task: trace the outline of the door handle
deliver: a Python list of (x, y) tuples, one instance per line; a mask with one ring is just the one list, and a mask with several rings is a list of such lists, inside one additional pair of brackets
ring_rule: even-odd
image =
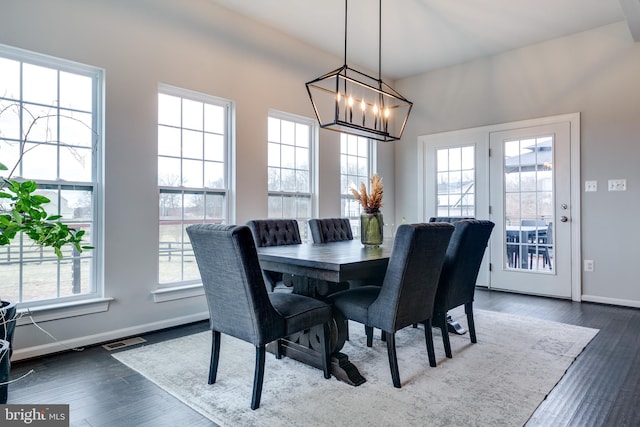
[(568, 221), (568, 217), (566, 216), (561, 216), (560, 221), (563, 222), (563, 223)]

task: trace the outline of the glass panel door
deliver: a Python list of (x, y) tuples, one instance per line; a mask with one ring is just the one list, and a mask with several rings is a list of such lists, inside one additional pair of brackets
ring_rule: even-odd
[[(420, 180), (417, 203), (426, 222), (431, 216), (454, 217), (472, 217), (492, 220), (495, 224), (476, 285), (518, 292), (559, 297), (580, 297), (580, 260), (579, 193), (573, 185), (579, 186), (579, 114), (570, 114), (427, 135), (418, 138), (422, 161), (419, 165)], [(572, 213), (579, 221), (572, 222)]]
[(538, 138), (516, 139), (504, 141), (503, 161), (504, 179), (504, 193), (505, 207), (504, 212), (505, 236), (504, 243), (506, 256), (504, 268), (522, 269), (554, 273), (552, 232), (554, 220), (553, 176), (553, 167), (554, 137), (546, 135)]
[(496, 224), (491, 237), (491, 287), (526, 293), (562, 297), (571, 297), (571, 229), (569, 221), (570, 181), (570, 123), (565, 122), (490, 133), (490, 202), (492, 210), (492, 219)]

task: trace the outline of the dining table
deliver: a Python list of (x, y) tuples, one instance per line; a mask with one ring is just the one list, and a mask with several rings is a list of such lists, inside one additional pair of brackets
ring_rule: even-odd
[[(384, 241), (382, 245), (374, 247), (365, 246), (358, 239), (327, 243), (306, 243), (289, 245), (262, 247), (257, 248), (261, 269), (287, 274), (293, 276), (293, 292), (325, 300), (332, 292), (343, 289), (346, 282), (362, 284), (381, 284), (386, 271), (393, 244), (392, 240)], [(348, 356), (341, 351), (348, 336), (348, 327), (347, 320), (338, 310), (334, 310), (333, 323), (331, 329), (332, 351), (332, 374), (337, 378), (351, 385), (358, 386), (366, 381), (355, 365), (349, 361)], [(319, 339), (322, 330), (312, 330), (290, 337), (282, 343), (283, 354), (321, 369), (321, 357)]]

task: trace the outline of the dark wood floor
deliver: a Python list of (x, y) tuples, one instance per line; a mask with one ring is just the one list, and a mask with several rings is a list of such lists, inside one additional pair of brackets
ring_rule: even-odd
[[(640, 426), (640, 310), (588, 303), (582, 303), (482, 290), (476, 292), (476, 308), (510, 313), (601, 329), (599, 333), (576, 360), (562, 379), (530, 419), (528, 426)], [(142, 426), (210, 426), (214, 424), (111, 357), (111, 353), (96, 345), (81, 352), (71, 352), (14, 363), (11, 378), (17, 378), (33, 369), (33, 373), (9, 386), (9, 403), (70, 403), (71, 426), (137, 427)], [(148, 342), (155, 342), (207, 330), (207, 322), (200, 323), (144, 335)]]

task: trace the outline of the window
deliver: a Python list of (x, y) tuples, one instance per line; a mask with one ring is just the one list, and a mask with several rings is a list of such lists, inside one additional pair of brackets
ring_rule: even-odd
[(268, 119), (268, 218), (294, 218), (298, 220), (302, 239), (308, 240), (307, 222), (311, 218), (313, 210), (313, 157), (316, 128), (315, 122), (309, 119), (278, 112), (272, 111)]
[[(0, 175), (21, 181), (28, 180), (35, 181), (38, 187), (37, 193), (52, 200), (45, 208), (50, 215), (61, 215), (61, 221), (72, 227), (85, 231), (84, 243), (96, 247), (78, 254), (73, 247), (63, 247), (63, 259), (58, 259), (52, 249), (38, 247), (26, 235), (19, 235), (8, 245), (0, 247), (0, 295), (5, 299), (31, 306), (95, 297), (98, 293), (96, 264), (100, 247), (95, 245), (98, 219), (97, 203), (101, 163), (98, 159), (102, 132), (102, 101), (103, 73), (100, 69), (0, 45), (0, 161), (10, 170), (0, 171)], [(9, 205), (3, 200), (4, 208)]]
[(437, 216), (444, 217), (475, 217), (475, 147), (471, 146), (438, 149), (436, 154), (437, 186)]
[(370, 185), (370, 178), (373, 174), (373, 150), (374, 144), (369, 140), (363, 137), (345, 134), (341, 134), (341, 147), (340, 151), (341, 173), (341, 211), (343, 216), (349, 218), (351, 222), (354, 237), (360, 236), (360, 222), (361, 206), (349, 190), (354, 187), (359, 189), (361, 184), (364, 182), (368, 189)]
[(159, 199), (159, 284), (189, 284), (199, 282), (200, 277), (189, 240), (185, 230), (188, 225), (199, 223), (228, 223), (230, 215), (230, 162), (231, 144), (230, 129), (232, 105), (230, 101), (207, 95), (161, 84), (158, 99), (158, 175)]

